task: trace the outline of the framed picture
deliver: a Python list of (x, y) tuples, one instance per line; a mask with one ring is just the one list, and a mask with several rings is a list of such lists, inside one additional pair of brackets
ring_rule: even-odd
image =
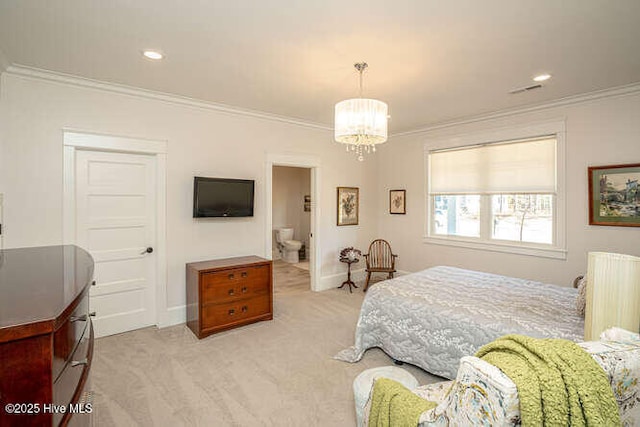
[(389, 209), (389, 214), (406, 214), (406, 190), (390, 190)]
[(359, 188), (355, 187), (337, 187), (337, 226), (354, 225), (358, 225), (359, 211)]
[(589, 225), (626, 226), (640, 226), (640, 193), (639, 189), (640, 175), (640, 163), (632, 164), (588, 167), (589, 191)]

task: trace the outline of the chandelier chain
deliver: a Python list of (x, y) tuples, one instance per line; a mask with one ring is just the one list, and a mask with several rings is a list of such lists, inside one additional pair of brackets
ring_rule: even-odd
[(360, 62), (362, 63), (358, 63), (354, 64), (354, 66), (359, 73), (359, 97), (362, 98), (363, 96), (363, 74), (364, 70), (369, 66), (366, 62)]

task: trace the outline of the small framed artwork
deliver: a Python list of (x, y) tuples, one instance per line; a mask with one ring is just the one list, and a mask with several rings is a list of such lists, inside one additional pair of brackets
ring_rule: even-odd
[(305, 195), (304, 198), (304, 212), (310, 212), (311, 210), (311, 199), (310, 195)]
[(337, 187), (337, 226), (354, 225), (358, 225), (359, 211), (359, 188), (355, 187)]
[(589, 225), (626, 226), (640, 226), (640, 193), (639, 189), (640, 175), (640, 163), (630, 164), (588, 167), (589, 191)]
[(390, 195), (389, 204), (389, 214), (406, 214), (406, 190), (390, 190), (389, 195)]

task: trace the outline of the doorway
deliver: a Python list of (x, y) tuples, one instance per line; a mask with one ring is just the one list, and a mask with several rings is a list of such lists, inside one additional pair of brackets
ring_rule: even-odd
[(273, 233), (272, 258), (274, 262), (274, 269), (275, 291), (278, 292), (303, 286), (310, 290), (310, 284), (308, 252), (310, 232), (311, 196), (311, 168), (284, 166), (274, 166), (272, 172), (272, 221)]
[(164, 229), (164, 162), (155, 153), (131, 151), (130, 139), (86, 134), (65, 133), (64, 194), (64, 244), (75, 244), (90, 252), (95, 262), (94, 271), (95, 286), (91, 287), (89, 301), (91, 311), (95, 311), (94, 326), (97, 338), (159, 324), (159, 311), (166, 310), (166, 284), (164, 276), (164, 240), (160, 231)]
[[(313, 156), (299, 155), (277, 155), (271, 154), (267, 156), (266, 171), (266, 221), (265, 256), (274, 260), (276, 267), (281, 266), (288, 271), (298, 273), (302, 270), (307, 282), (306, 288), (315, 291), (318, 287), (320, 243), (319, 228), (320, 204), (316, 202), (320, 191), (320, 161)], [(296, 243), (283, 247), (283, 243), (276, 240), (276, 229), (293, 228), (293, 240), (300, 243), (300, 251), (304, 243), (304, 253), (298, 252), (298, 262), (291, 256)], [(277, 275), (280, 269), (274, 268)], [(285, 257), (289, 262), (283, 262)], [(301, 273), (295, 275), (301, 278)], [(305, 259), (301, 260), (301, 254)]]

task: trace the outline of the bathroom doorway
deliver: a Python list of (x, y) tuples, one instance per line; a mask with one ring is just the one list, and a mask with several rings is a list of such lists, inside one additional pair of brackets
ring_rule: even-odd
[(311, 168), (291, 166), (274, 165), (272, 169), (272, 258), (274, 262), (274, 289), (276, 293), (287, 292), (310, 288), (310, 271), (311, 212)]
[[(305, 290), (320, 291), (320, 258), (321, 251), (320, 218), (320, 202), (318, 198), (321, 193), (321, 163), (319, 158), (313, 155), (286, 153), (279, 154), (273, 153), (267, 153), (265, 167), (265, 257), (274, 259), (274, 292), (277, 292), (278, 270), (288, 271), (306, 282)], [(298, 180), (299, 189), (295, 191), (296, 196), (287, 196), (291, 201), (292, 208), (296, 210), (308, 224), (308, 229), (303, 221), (298, 227), (295, 218), (283, 219), (280, 212), (276, 212), (276, 216), (274, 221), (274, 213), (280, 208), (274, 208), (274, 204), (281, 204), (281, 192), (274, 185), (274, 168), (279, 174), (278, 168), (286, 168), (281, 170), (287, 171), (289, 167), (301, 175)], [(285, 262), (281, 259), (283, 255), (278, 246), (275, 234), (276, 228), (293, 228), (293, 240), (305, 244), (303, 264), (300, 260), (300, 252), (298, 252), (298, 263)], [(294, 243), (288, 245), (288, 251), (288, 261), (295, 261), (295, 256), (291, 252), (298, 246)], [(276, 180), (280, 179), (276, 174)]]

